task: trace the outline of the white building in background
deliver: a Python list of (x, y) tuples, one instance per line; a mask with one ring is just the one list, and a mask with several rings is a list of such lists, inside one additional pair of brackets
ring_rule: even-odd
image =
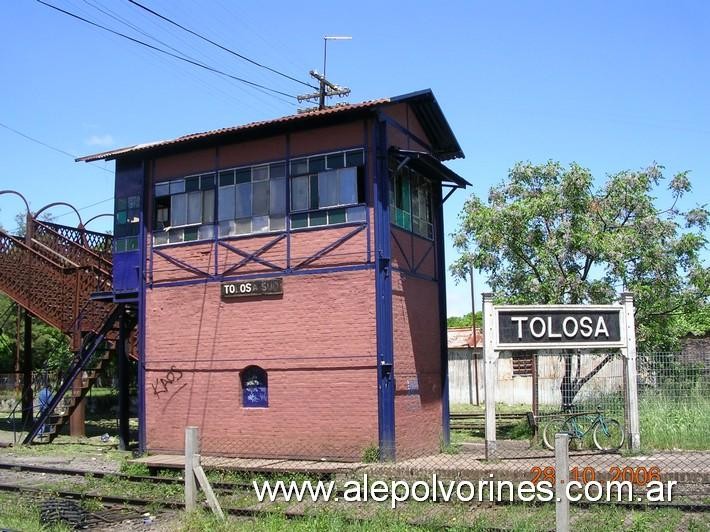
[[(451, 404), (483, 404), (485, 395), (483, 375), (483, 332), (477, 329), (475, 335), (470, 328), (449, 328), (448, 332), (448, 350), (449, 396)], [(505, 351), (500, 354), (498, 365), (498, 386), (496, 394), (497, 402), (505, 404), (528, 404), (532, 406), (533, 394), (533, 357), (531, 352), (515, 352)], [(538, 400), (540, 406), (560, 406), (561, 402), (560, 386), (564, 375), (564, 360), (559, 351), (540, 351), (537, 368), (538, 376)], [(575, 401), (595, 398), (623, 392), (623, 363), (621, 357), (616, 354), (580, 389)], [(592, 352), (583, 352), (578, 356), (574, 356), (572, 376), (577, 375), (577, 359), (581, 365), (579, 372), (580, 377), (587, 375), (606, 359), (606, 355)]]

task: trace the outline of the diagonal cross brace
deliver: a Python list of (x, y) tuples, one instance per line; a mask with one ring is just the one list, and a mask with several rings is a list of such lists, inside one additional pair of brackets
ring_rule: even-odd
[(158, 255), (165, 259), (169, 262), (185, 270), (189, 271), (198, 275), (210, 276), (210, 274), (183, 261), (167, 254), (158, 249), (154, 249), (153, 252)]
[(221, 275), (227, 275), (237, 270), (252, 260), (277, 271), (284, 269), (275, 264), (259, 257), (262, 254), (270, 249), (281, 240), (287, 236), (284, 232), (257, 250), (251, 253), (246, 252), (228, 244), (228, 243), (219, 241), (219, 244), (229, 250), (243, 257), (244, 257), (241, 261), (225, 270)]
[(313, 255), (305, 259), (294, 267), (293, 270), (296, 270), (312, 263), (336, 248), (366, 228), (366, 223), (355, 228), (354, 230), (339, 238), (335, 241), (323, 248)]

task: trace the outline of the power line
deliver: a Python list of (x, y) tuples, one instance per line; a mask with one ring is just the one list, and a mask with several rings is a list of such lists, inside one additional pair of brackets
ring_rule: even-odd
[(224, 76), (251, 86), (284, 96), (295, 99), (295, 96), (260, 84), (228, 73), (200, 62), (189, 59), (180, 55), (175, 54), (168, 51), (102, 25), (46, 2), (42, 0), (36, 0), (38, 3), (93, 26), (113, 34), (124, 38), (133, 42), (174, 58), (204, 69)]
[(258, 62), (216, 42), (192, 30), (161, 14), (134, 0), (127, 0), (131, 3), (157, 17), (217, 47), (233, 55), (254, 65), (293, 81), (311, 88), (317, 89), (318, 88), (308, 83), (293, 77), (278, 70)]
[[(0, 122), (0, 126), (24, 138), (40, 145), (54, 151), (71, 158), (74, 160), (79, 156), (70, 153), (54, 146), (48, 144), (40, 140), (30, 136), (5, 124)], [(100, 166), (96, 165), (92, 165), (101, 170), (112, 174), (114, 173), (112, 171)]]

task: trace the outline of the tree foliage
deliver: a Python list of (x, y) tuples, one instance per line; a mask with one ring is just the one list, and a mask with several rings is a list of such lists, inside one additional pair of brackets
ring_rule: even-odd
[(669, 350), (677, 347), (678, 334), (693, 327), (681, 325), (685, 321), (704, 323), (691, 317), (707, 311), (710, 270), (703, 262), (702, 252), (706, 251), (708, 212), (704, 205), (684, 212), (677, 207), (680, 198), (692, 190), (687, 172), (677, 173), (668, 182), (670, 200), (667, 208), (658, 208), (655, 196), (664, 181), (663, 166), (654, 164), (640, 171), (623, 171), (609, 176), (599, 187), (589, 170), (575, 163), (566, 166), (550, 161), (544, 164), (517, 163), (503, 183), (491, 189), (486, 204), (474, 194), (464, 205), (454, 242), (461, 255), (451, 269), (457, 277), (465, 278), (471, 265), (487, 274), (489, 284), (498, 299), (510, 303), (567, 304), (612, 302), (621, 291), (633, 292), (637, 311), (637, 337), (644, 350)]
[[(473, 324), (472, 313), (470, 312), (462, 316), (451, 316), (447, 318), (447, 328), (471, 328)], [(476, 315), (476, 325), (479, 329), (482, 325), (482, 312), (477, 310)]]

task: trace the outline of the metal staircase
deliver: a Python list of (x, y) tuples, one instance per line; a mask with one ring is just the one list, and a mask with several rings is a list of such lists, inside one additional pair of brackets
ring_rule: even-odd
[[(25, 236), (14, 236), (0, 229), (0, 289), (19, 305), (46, 323), (55, 327), (71, 338), (75, 356), (69, 369), (55, 388), (49, 405), (40, 412), (23, 443), (51, 441), (76, 409), (117, 349), (119, 317), (128, 310), (126, 305), (113, 303), (110, 297), (91, 297), (97, 294), (111, 294), (112, 286), (111, 235), (104, 234), (38, 220), (28, 215)], [(135, 325), (129, 318), (129, 331)]]

